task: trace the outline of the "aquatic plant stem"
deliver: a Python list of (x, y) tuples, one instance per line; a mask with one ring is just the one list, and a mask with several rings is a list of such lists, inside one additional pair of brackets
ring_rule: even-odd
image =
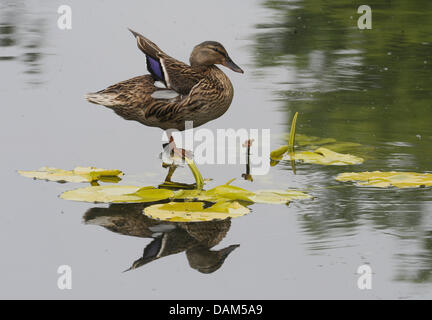
[(290, 157), (291, 159), (291, 163), (292, 169), (294, 174), (296, 174), (295, 163), (294, 155), (295, 155), (294, 147), (295, 143), (296, 125), (297, 118), (298, 116), (298, 112), (296, 112), (293, 117), (290, 131), (289, 138), (289, 144), (288, 148)]
[(204, 185), (204, 180), (200, 172), (196, 166), (193, 160), (187, 157), (185, 157), (185, 161), (186, 161), (190, 169), (191, 170), (196, 182), (196, 189), (201, 190), (203, 189)]

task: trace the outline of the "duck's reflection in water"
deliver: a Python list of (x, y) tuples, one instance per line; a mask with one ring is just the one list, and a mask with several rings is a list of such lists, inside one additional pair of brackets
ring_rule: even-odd
[(127, 271), (138, 268), (150, 262), (176, 253), (185, 252), (190, 266), (202, 273), (211, 273), (219, 269), (232, 251), (240, 245), (236, 244), (219, 250), (212, 250), (213, 247), (220, 243), (227, 233), (231, 225), (230, 219), (217, 221), (201, 222), (184, 222), (180, 223), (160, 221), (149, 218), (143, 214), (143, 209), (149, 204), (111, 204), (108, 208), (96, 207), (89, 209), (84, 216), (84, 222), (87, 224), (99, 225), (113, 232), (125, 235), (153, 239), (144, 249), (143, 256), (134, 262)]

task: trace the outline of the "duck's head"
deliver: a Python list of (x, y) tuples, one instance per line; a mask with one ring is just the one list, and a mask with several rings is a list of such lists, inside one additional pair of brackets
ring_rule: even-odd
[(235, 64), (229, 56), (226, 50), (220, 43), (213, 41), (206, 41), (194, 47), (190, 57), (190, 64), (197, 67), (202, 66), (208, 66), (218, 64), (220, 64), (227, 67), (235, 72), (243, 73), (243, 71), (240, 67)]

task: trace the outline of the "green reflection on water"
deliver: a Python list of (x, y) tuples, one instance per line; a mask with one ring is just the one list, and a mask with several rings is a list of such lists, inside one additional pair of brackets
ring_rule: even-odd
[(329, 2), (322, 0), (300, 1), (266, 1), (262, 3), (273, 15), (271, 22), (256, 25), (258, 30), (255, 40), (255, 62), (257, 69), (267, 71), (272, 75), (291, 74), (290, 79), (273, 80), (278, 89), (274, 93), (287, 112), (285, 118), (287, 133), (293, 112), (299, 111), (298, 133), (359, 143), (373, 148), (373, 157), (360, 166), (333, 168), (304, 165), (298, 167), (299, 174), (304, 174), (319, 201), (308, 207), (300, 218), (302, 226), (309, 239), (308, 244), (312, 250), (323, 250), (349, 246), (361, 227), (380, 231), (400, 241), (400, 249), (395, 255), (396, 279), (418, 282), (432, 281), (432, 250), (430, 239), (432, 227), (431, 210), (432, 190), (391, 190), (379, 191), (369, 188), (360, 188), (334, 183), (334, 176), (343, 171), (395, 170), (424, 172), (432, 170), (432, 2), (426, 0), (414, 1), (369, 1), (368, 5), (372, 8), (372, 30), (358, 30), (357, 25), (357, 9), (364, 2), (339, 0)]

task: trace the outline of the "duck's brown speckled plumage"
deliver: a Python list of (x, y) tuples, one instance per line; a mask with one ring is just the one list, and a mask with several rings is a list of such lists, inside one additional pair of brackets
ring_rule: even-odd
[[(141, 35), (132, 31), (137, 40), (138, 46), (160, 69), (149, 66), (149, 60), (147, 60), (148, 68), (151, 74), (137, 77), (118, 83), (98, 92), (89, 94), (85, 97), (91, 102), (103, 105), (112, 109), (124, 119), (137, 121), (145, 125), (167, 129), (185, 130), (185, 121), (193, 121), (193, 126), (197, 127), (221, 116), (227, 111), (232, 101), (234, 92), (231, 82), (227, 76), (213, 64), (218, 63), (223, 64), (237, 72), (244, 72), (232, 62), (222, 45), (215, 42), (205, 42), (195, 47), (191, 57), (191, 66), (172, 58), (159, 49), (155, 44)], [(166, 98), (154, 94), (155, 92), (159, 93), (170, 92), (176, 92), (178, 96)], [(156, 79), (165, 82), (166, 88), (162, 88), (155, 86)], [(159, 79), (159, 72), (163, 75), (162, 79)]]

